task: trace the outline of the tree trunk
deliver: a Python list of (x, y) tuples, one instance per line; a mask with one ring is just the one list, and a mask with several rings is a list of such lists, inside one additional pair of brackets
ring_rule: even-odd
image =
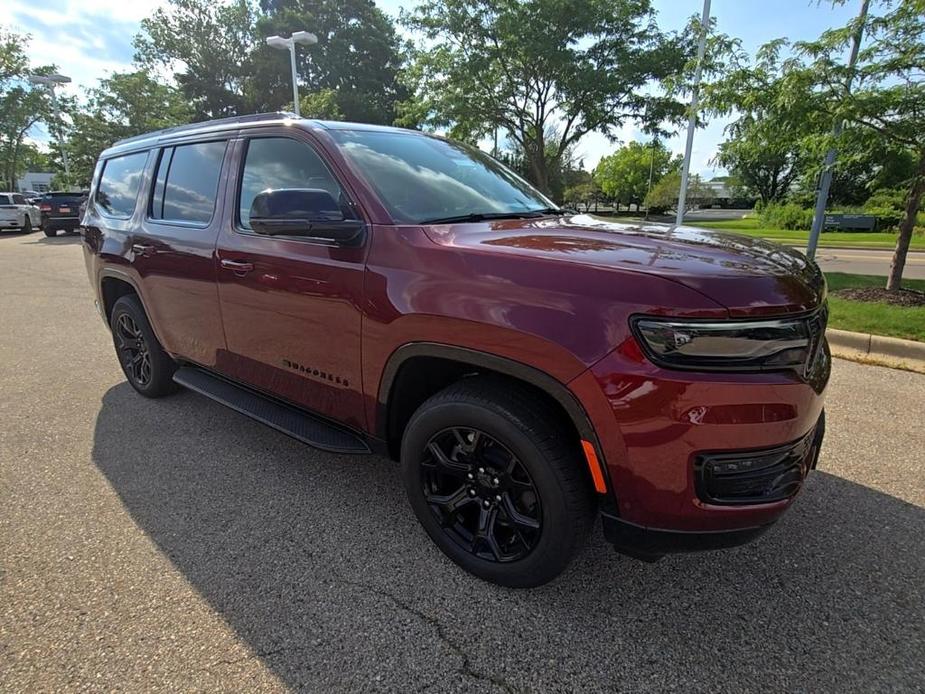
[(891, 263), (886, 289), (891, 290), (897, 290), (901, 288), (902, 277), (907, 255), (913, 232), (920, 203), (925, 192), (925, 152), (922, 152), (916, 175), (910, 188), (906, 203), (904, 216), (899, 226), (899, 233), (896, 246)]

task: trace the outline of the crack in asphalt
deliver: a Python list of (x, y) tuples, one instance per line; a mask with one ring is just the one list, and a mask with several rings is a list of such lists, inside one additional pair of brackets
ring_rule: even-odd
[[(464, 677), (490, 683), (501, 688), (509, 694), (515, 694), (518, 690), (503, 678), (489, 673), (480, 672), (473, 667), (471, 659), (466, 650), (448, 635), (443, 625), (440, 621), (415, 607), (410, 605), (384, 589), (363, 582), (347, 579), (338, 573), (338, 578), (345, 584), (368, 591), (387, 599), (400, 609), (413, 616), (433, 628), (441, 642), (460, 658), (462, 664), (456, 671)], [(437, 681), (426, 683), (418, 692), (424, 692)]]

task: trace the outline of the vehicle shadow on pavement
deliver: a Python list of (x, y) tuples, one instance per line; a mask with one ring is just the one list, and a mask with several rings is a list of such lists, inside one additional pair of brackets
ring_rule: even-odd
[(38, 232), (38, 236), (31, 240), (29, 243), (47, 245), (63, 245), (80, 243), (82, 236), (78, 233), (65, 233), (59, 232), (58, 235), (50, 237), (46, 236), (41, 232)]
[(150, 402), (120, 383), (105, 394), (95, 426), (93, 458), (137, 524), (253, 652), (287, 685), (295, 689), (423, 691), (665, 690), (706, 691), (770, 689), (824, 691), (910, 689), (920, 686), (925, 596), (925, 509), (825, 472), (825, 456), (797, 504), (777, 526), (751, 546), (722, 552), (669, 557), (650, 565), (617, 555), (598, 532), (567, 574), (553, 584), (530, 591), (504, 590), (465, 575), (441, 555), (417, 524), (405, 499), (396, 463), (379, 457), (339, 457), (317, 452), (190, 392)]

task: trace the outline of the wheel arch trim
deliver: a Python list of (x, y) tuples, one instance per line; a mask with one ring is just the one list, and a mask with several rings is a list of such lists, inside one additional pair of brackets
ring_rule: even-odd
[[(590, 442), (599, 460), (604, 461), (603, 449), (590, 418), (578, 399), (563, 383), (547, 373), (528, 364), (487, 352), (435, 342), (411, 342), (399, 347), (390, 355), (382, 372), (377, 398), (376, 436), (385, 441), (389, 436), (389, 397), (400, 369), (408, 361), (417, 357), (428, 357), (444, 359), (487, 369), (525, 382), (539, 389), (555, 400), (565, 411), (582, 440)], [(606, 464), (601, 466), (607, 488), (607, 498), (613, 500), (616, 494), (610, 481)]]

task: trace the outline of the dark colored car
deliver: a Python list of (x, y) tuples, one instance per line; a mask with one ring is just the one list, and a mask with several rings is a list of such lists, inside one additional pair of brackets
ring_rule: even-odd
[(43, 195), (38, 203), (42, 218), (42, 225), (45, 235), (49, 237), (55, 237), (58, 231), (72, 232), (78, 228), (80, 224), (81, 206), (86, 203), (88, 192), (50, 192)]
[(411, 506), (430, 537), (456, 563), (484, 579), (511, 586), (536, 586), (566, 568), (600, 514), (606, 538), (623, 552), (649, 561), (671, 552), (732, 546), (760, 535), (789, 507), (817, 458), (824, 428), (823, 398), (831, 363), (825, 338), (826, 286), (818, 267), (798, 252), (760, 240), (691, 228), (618, 224), (591, 216), (565, 214), (523, 180), (478, 150), (417, 132), (347, 123), (327, 123), (271, 114), (187, 126), (123, 141), (101, 154), (82, 228), (88, 274), (127, 380), (142, 396), (165, 396), (181, 384), (320, 449), (356, 455), (379, 452), (397, 459)]

